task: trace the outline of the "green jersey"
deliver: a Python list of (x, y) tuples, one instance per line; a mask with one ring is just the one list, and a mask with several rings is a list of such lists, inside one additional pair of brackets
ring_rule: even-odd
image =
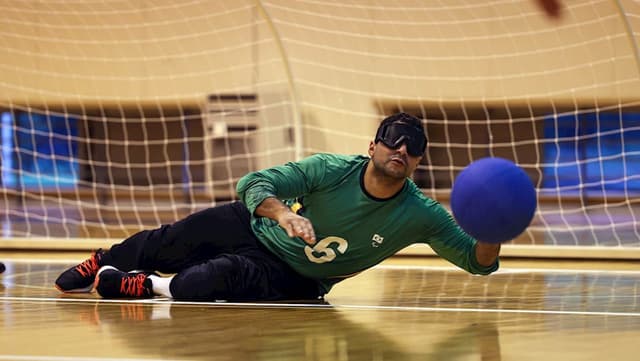
[[(476, 240), (461, 230), (449, 213), (441, 204), (425, 196), (411, 179), (407, 179), (401, 191), (389, 199), (378, 199), (367, 193), (363, 185), (364, 173), (370, 158), (357, 155), (350, 156), (327, 154), (317, 154), (297, 162), (293, 162), (248, 174), (239, 181), (237, 189), (240, 198), (252, 214), (252, 227), (255, 234), (264, 245), (302, 275), (318, 280), (327, 292), (339, 281), (375, 265), (411, 244), (426, 243), (440, 256), (461, 268), (475, 274), (488, 274), (498, 269), (498, 261), (490, 267), (481, 266), (476, 260), (475, 253)], [(274, 220), (254, 215), (255, 210), (266, 197), (275, 197), (290, 205), (297, 198), (303, 205), (301, 215), (309, 219), (313, 225), (317, 241), (314, 246), (310, 246), (298, 237), (292, 238)]]

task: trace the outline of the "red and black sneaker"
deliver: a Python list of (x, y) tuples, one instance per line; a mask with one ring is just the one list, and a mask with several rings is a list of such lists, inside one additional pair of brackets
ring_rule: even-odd
[(69, 293), (88, 292), (92, 290), (96, 275), (100, 267), (102, 266), (101, 261), (104, 253), (102, 250), (98, 250), (89, 258), (76, 266), (70, 268), (63, 272), (55, 281), (55, 285), (58, 290)]
[(111, 266), (103, 266), (97, 273), (95, 281), (95, 288), (98, 294), (104, 298), (151, 298), (155, 296), (152, 289), (152, 282), (148, 276), (154, 273), (140, 272), (123, 272)]

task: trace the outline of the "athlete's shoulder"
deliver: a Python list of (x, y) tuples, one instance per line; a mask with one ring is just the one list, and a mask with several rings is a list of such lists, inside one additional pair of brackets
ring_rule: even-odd
[(412, 208), (415, 210), (422, 210), (417, 214), (424, 214), (426, 215), (430, 212), (440, 212), (445, 209), (439, 202), (428, 196), (410, 179), (408, 179), (406, 188), (407, 196), (407, 206)]
[(367, 162), (368, 158), (363, 156), (355, 155), (345, 155), (329, 153), (316, 153), (297, 162), (290, 162), (289, 165), (300, 170), (301, 173), (308, 179), (313, 180), (312, 183), (319, 185), (328, 186), (342, 183), (346, 179), (357, 176)]
[(343, 171), (354, 168), (360, 168), (360, 166), (367, 162), (369, 158), (361, 155), (349, 155), (330, 153), (317, 153), (302, 160), (302, 163), (313, 164), (320, 166), (327, 171)]
[(338, 163), (342, 164), (347, 163), (361, 163), (367, 161), (369, 158), (363, 155), (352, 155), (333, 153), (316, 153), (308, 157), (308, 159), (312, 159), (318, 161), (324, 161), (330, 163)]

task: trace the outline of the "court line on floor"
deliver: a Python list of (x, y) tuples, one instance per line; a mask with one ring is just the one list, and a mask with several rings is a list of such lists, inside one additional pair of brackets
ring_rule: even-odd
[(165, 298), (160, 299), (130, 300), (69, 298), (23, 297), (1, 296), (0, 301), (45, 302), (91, 303), (128, 304), (132, 303), (194, 306), (199, 307), (207, 306), (225, 308), (264, 308), (327, 309), (369, 310), (390, 311), (438, 312), (495, 313), (526, 314), (567, 315), (594, 316), (607, 316), (640, 317), (640, 312), (623, 312), (589, 311), (545, 310), (523, 309), (497, 309), (475, 308), (447, 307), (390, 306), (376, 305), (325, 304), (319, 303), (295, 303), (223, 302), (201, 302), (175, 301)]

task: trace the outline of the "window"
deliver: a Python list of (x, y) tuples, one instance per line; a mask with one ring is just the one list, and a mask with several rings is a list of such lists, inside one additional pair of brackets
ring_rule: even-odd
[(591, 191), (607, 192), (640, 190), (640, 113), (604, 113), (590, 112), (581, 114), (572, 114), (546, 118), (544, 129), (545, 138), (544, 149), (545, 162), (543, 182), (545, 188), (558, 188), (577, 191), (580, 184), (584, 185), (584, 190)]
[(78, 129), (76, 119), (63, 116), (24, 112), (4, 113), (0, 116), (2, 128), (1, 149), (2, 163), (1, 182), (4, 187), (11, 188), (28, 188), (39, 187), (43, 188), (75, 186), (78, 180)]

